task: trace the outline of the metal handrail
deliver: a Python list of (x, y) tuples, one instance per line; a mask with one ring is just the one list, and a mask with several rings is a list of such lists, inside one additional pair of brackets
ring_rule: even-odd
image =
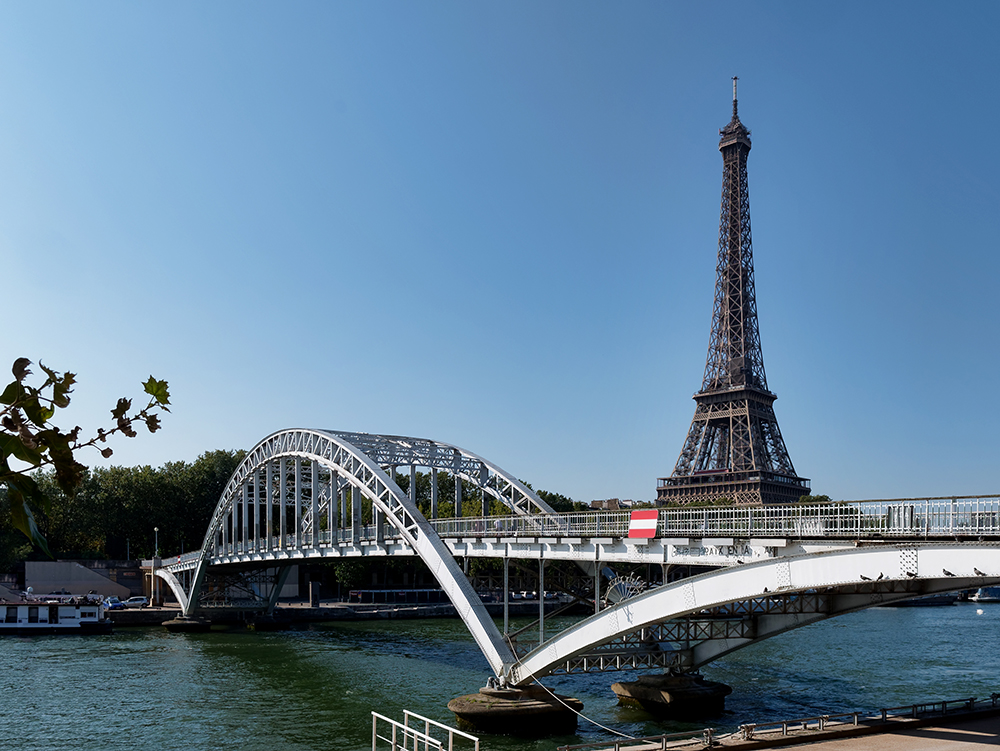
[[(776, 730), (780, 727), (782, 736), (787, 736), (792, 729), (810, 730), (810, 725), (815, 724), (818, 731), (826, 730), (831, 724), (851, 724), (857, 726), (862, 716), (860, 712), (845, 713), (825, 715), (766, 723), (750, 723), (741, 725), (739, 729), (743, 738), (749, 740), (755, 737), (756, 732), (760, 731), (767, 732)], [(850, 722), (841, 722), (842, 718), (850, 718)]]
[(415, 719), (424, 723), (424, 734), (430, 736), (432, 727), (448, 733), (448, 747), (449, 751), (453, 751), (455, 738), (457, 736), (473, 742), (474, 747), (474, 751), (479, 751), (479, 745), (480, 741), (478, 737), (472, 735), (417, 714), (408, 710), (404, 710), (404, 727), (410, 728), (410, 719)]
[[(975, 697), (965, 699), (938, 701), (881, 709), (881, 718), (883, 722), (887, 721), (890, 713), (899, 716), (908, 715), (913, 718), (926, 714), (948, 714), (949, 705), (962, 707), (959, 711), (973, 711), (977, 701)], [(992, 706), (997, 702), (994, 698)]]
[[(769, 539), (880, 539), (975, 538), (1000, 536), (1000, 495), (901, 499), (796, 506), (685, 508), (658, 508), (656, 537), (660, 539), (748, 538)], [(428, 520), (441, 538), (506, 539), (553, 537), (607, 538), (620, 539), (628, 537), (630, 511), (594, 511), (569, 513), (445, 518)], [(301, 537), (303, 546), (326, 546), (354, 539), (366, 542), (374, 540), (398, 541), (401, 533), (389, 524), (380, 531), (370, 523), (354, 531), (340, 528), (320, 532), (316, 541)], [(242, 555), (249, 550), (257, 550), (257, 544), (230, 543), (216, 547), (216, 555)], [(296, 548), (294, 534), (283, 540), (277, 537), (261, 541), (261, 547), (268, 550)], [(162, 567), (193, 563), (200, 552), (162, 558)]]
[(586, 749), (600, 749), (604, 751), (628, 751), (629, 748), (641, 745), (645, 751), (652, 751), (649, 745), (643, 744), (660, 743), (660, 749), (665, 750), (668, 742), (700, 739), (704, 747), (713, 747), (715, 728), (705, 728), (698, 730), (686, 731), (649, 737), (617, 739), (613, 741), (603, 741), (561, 746), (557, 747), (557, 751), (582, 751)]
[[(1000, 693), (992, 693), (988, 699), (978, 700), (974, 697), (960, 699), (917, 703), (898, 707), (882, 708), (877, 715), (865, 715), (859, 712), (833, 714), (764, 723), (748, 723), (739, 726), (740, 735), (745, 740), (753, 740), (759, 732), (767, 733), (780, 731), (782, 736), (787, 736), (792, 730), (810, 730), (814, 724), (816, 731), (824, 731), (833, 724), (851, 724), (857, 726), (862, 720), (870, 722), (890, 722), (890, 716), (916, 718), (929, 715), (946, 715), (950, 712), (960, 711), (973, 712), (980, 708), (996, 708), (1000, 699)], [(843, 718), (850, 718), (850, 722), (842, 722)]]
[[(1000, 496), (909, 499), (800, 506), (702, 508), (658, 508), (657, 537), (686, 537), (843, 538), (942, 537), (1000, 535)], [(441, 537), (510, 537), (569, 536), (622, 538), (628, 535), (630, 511), (591, 511), (552, 515), (469, 517), (438, 519), (429, 521)]]
[[(372, 710), (372, 751), (377, 751), (380, 741), (387, 743), (392, 751), (446, 751), (454, 751), (456, 738), (472, 742), (473, 751), (480, 751), (479, 738), (404, 709), (404, 722), (398, 722)], [(436, 738), (432, 735), (432, 729), (447, 734), (447, 746), (444, 740)], [(382, 731), (387, 735), (379, 735), (379, 720), (389, 724), (389, 730)], [(410, 726), (411, 719), (423, 723), (423, 730)]]

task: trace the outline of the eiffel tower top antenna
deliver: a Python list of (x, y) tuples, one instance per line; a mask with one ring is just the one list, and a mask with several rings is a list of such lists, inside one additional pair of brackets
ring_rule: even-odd
[(733, 87), (733, 117), (736, 118), (738, 117), (737, 112), (737, 83), (738, 79), (737, 75), (732, 77)]

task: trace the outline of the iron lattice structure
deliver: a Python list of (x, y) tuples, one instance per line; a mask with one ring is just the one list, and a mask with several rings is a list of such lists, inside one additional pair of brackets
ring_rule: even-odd
[(748, 188), (747, 158), (751, 147), (750, 132), (740, 121), (737, 110), (736, 82), (733, 78), (733, 119), (720, 132), (719, 148), (723, 158), (723, 172), (718, 259), (711, 333), (702, 387), (694, 397), (697, 408), (672, 476), (658, 480), (658, 501), (672, 505), (724, 499), (739, 505), (768, 505), (794, 502), (810, 491), (808, 479), (797, 477), (780, 432), (773, 408), (776, 397), (767, 387), (759, 333), (755, 294)]

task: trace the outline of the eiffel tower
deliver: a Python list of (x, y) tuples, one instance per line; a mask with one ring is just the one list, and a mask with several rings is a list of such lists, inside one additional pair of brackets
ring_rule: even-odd
[(738, 118), (736, 81), (733, 77), (733, 119), (720, 132), (719, 150), (724, 158), (718, 260), (711, 333), (702, 387), (694, 397), (697, 408), (672, 476), (658, 479), (657, 502), (674, 505), (725, 500), (738, 505), (753, 506), (791, 503), (810, 492), (809, 480), (797, 476), (784, 444), (772, 406), (777, 397), (767, 387), (759, 335), (755, 295), (748, 190), (747, 159), (751, 147), (750, 132)]

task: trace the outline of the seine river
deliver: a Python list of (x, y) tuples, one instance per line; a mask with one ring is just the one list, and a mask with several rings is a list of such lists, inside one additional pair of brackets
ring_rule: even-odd
[[(479, 689), (491, 672), (459, 620), (422, 620), (315, 624), (297, 631), (260, 633), (238, 630), (200, 634), (171, 634), (160, 628), (121, 628), (111, 637), (0, 637), (0, 748), (24, 751), (93, 748), (112, 750), (195, 751), (201, 749), (255, 751), (370, 750), (372, 710), (401, 720), (404, 708), (452, 724), (445, 705), (450, 698)], [(706, 676), (734, 686), (724, 715), (696, 725), (658, 723), (641, 711), (618, 707), (609, 686), (630, 674), (614, 673), (548, 678), (545, 685), (585, 701), (584, 715), (619, 731), (638, 736), (706, 726), (732, 731), (742, 722), (776, 720), (858, 709), (865, 711), (929, 700), (987, 696), (1000, 688), (1000, 605), (960, 604), (952, 607), (871, 609), (793, 631), (720, 660), (703, 671)], [(483, 751), (550, 751), (558, 745), (608, 738), (605, 732), (582, 720), (576, 736), (534, 741), (484, 736)]]

